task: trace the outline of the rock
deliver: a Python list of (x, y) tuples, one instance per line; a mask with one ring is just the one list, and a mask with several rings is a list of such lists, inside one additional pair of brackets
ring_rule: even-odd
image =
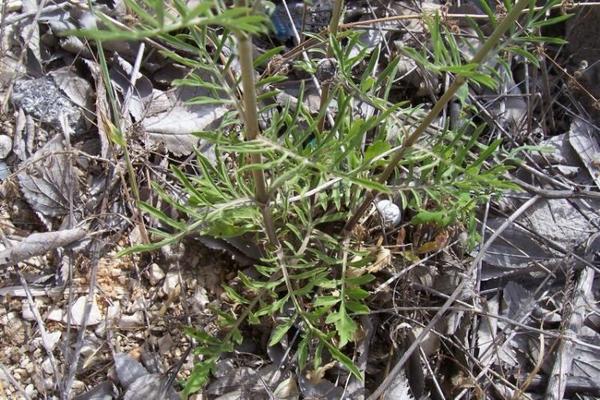
[(60, 309), (58, 309), (54, 308), (49, 311), (46, 317), (47, 320), (53, 321), (62, 322), (64, 312)]
[[(28, 300), (23, 300), (22, 303), (22, 307), (21, 312), (22, 318), (29, 321), (33, 321), (35, 320), (35, 316), (31, 307)], [(43, 304), (43, 302), (38, 299), (34, 299), (35, 306), (38, 310), (39, 311)]]
[(158, 284), (165, 276), (165, 274), (158, 264), (154, 263), (152, 263), (146, 272), (146, 275), (150, 283), (154, 286)]
[(26, 393), (29, 397), (30, 398), (36, 398), (37, 396), (36, 397), (37, 392), (33, 384), (28, 384), (25, 388), (25, 395)]
[(75, 397), (74, 400), (110, 400), (118, 398), (118, 392), (116, 388), (112, 382), (106, 381), (97, 385), (91, 389), (84, 393), (80, 395)]
[(28, 357), (25, 357), (22, 359), (21, 366), (24, 369), (30, 377), (33, 372), (34, 372), (34, 365)]
[(106, 314), (106, 318), (99, 323), (94, 331), (97, 337), (105, 338), (107, 327), (116, 324), (120, 317), (121, 311), (119, 302), (115, 301), (113, 304), (109, 305)]
[(0, 325), (6, 325), (14, 319), (16, 318), (16, 313), (15, 313), (11, 311), (6, 314), (1, 316), (0, 319)]
[(390, 200), (380, 200), (376, 205), (378, 211), (382, 217), (385, 225), (389, 227), (395, 226), (400, 223), (401, 219), (401, 211), (399, 207)]
[(25, 339), (26, 335), (25, 330), (25, 324), (17, 314), (13, 312), (9, 312), (4, 317), (2, 322), (0, 322), (4, 325), (4, 336), (8, 341), (15, 345), (21, 346), (25, 343)]
[(22, 307), (22, 318), (25, 320), (29, 321), (33, 321), (35, 320), (35, 316), (32, 309), (27, 301), (24, 301)]
[[(82, 325), (84, 321), (85, 315), (87, 296), (80, 296), (73, 304), (70, 308), (70, 324), (77, 326)], [(95, 301), (94, 301), (90, 308), (87, 320), (87, 326), (93, 326), (98, 324), (103, 318), (99, 309)], [(67, 314), (63, 310), (57, 309), (53, 309), (47, 314), (46, 319), (66, 323), (68, 322)]]
[(106, 338), (106, 329), (107, 325), (105, 321), (103, 319), (96, 327), (94, 331), (95, 335), (100, 338)]
[(192, 306), (195, 312), (200, 312), (204, 311), (206, 307), (209, 302), (207, 290), (203, 287), (197, 287), (192, 298), (190, 300)]
[[(60, 340), (61, 338), (61, 333), (60, 331), (56, 331), (54, 332), (48, 332), (47, 336), (47, 345), (49, 350), (52, 351), (56, 346)], [(39, 338), (40, 342), (40, 346), (41, 344), (41, 338)], [(36, 337), (36, 339), (34, 341), (38, 339)]]
[(81, 134), (87, 132), (86, 118), (83, 110), (76, 105), (66, 96), (61, 91), (52, 79), (48, 77), (43, 77), (31, 80), (17, 80), (13, 86), (12, 100), (16, 108), (22, 108), (26, 114), (29, 114), (37, 120), (61, 132), (60, 115), (64, 114), (69, 125), (75, 134)]
[(52, 366), (52, 364), (50, 358), (46, 357), (48, 358), (45, 358), (41, 365), (42, 370), (46, 373), (46, 374), (51, 375), (54, 373)]
[[(75, 325), (82, 325), (84, 321), (87, 296), (82, 296), (77, 299), (70, 309), (71, 317), (71, 323)], [(90, 326), (98, 324), (102, 320), (102, 316), (96, 302), (94, 300), (90, 307), (89, 314), (87, 321), (87, 325)], [(67, 321), (65, 315), (63, 322)]]
[(0, 159), (4, 159), (9, 155), (12, 150), (12, 138), (6, 135), (0, 135)]
[(176, 297), (180, 293), (179, 276), (176, 272), (167, 272), (162, 288), (163, 293), (170, 298)]
[(85, 385), (84, 382), (78, 380), (74, 380), (72, 386), (72, 390), (76, 393), (80, 393), (85, 389)]
[(142, 364), (129, 355), (125, 353), (118, 353), (114, 355), (115, 368), (118, 379), (123, 387), (127, 388), (135, 382), (139, 378), (148, 374), (148, 372), (142, 365)]
[(174, 344), (173, 340), (170, 334), (166, 333), (165, 335), (158, 339), (158, 343), (159, 351), (161, 355), (168, 353)]
[(95, 344), (91, 341), (87, 341), (82, 345), (81, 350), (81, 356), (85, 358), (87, 358), (91, 356), (97, 352), (100, 345)]
[(161, 393), (164, 388), (164, 384), (168, 378), (159, 374), (147, 374), (136, 379), (131, 385), (123, 397), (124, 400), (142, 400), (160, 398), (171, 400), (179, 399), (179, 397), (172, 387), (166, 388), (165, 393)]
[(122, 315), (118, 323), (118, 327), (121, 329), (125, 329), (127, 330), (132, 329), (136, 329), (144, 326), (144, 315), (142, 311), (138, 311), (131, 315)]
[(0, 181), (2, 181), (8, 177), (11, 173), (10, 167), (7, 165), (5, 161), (1, 160), (0, 161)]
[(49, 378), (44, 379), (43, 384), (44, 389), (47, 391), (49, 391), (55, 388), (55, 382), (54, 378), (49, 377)]

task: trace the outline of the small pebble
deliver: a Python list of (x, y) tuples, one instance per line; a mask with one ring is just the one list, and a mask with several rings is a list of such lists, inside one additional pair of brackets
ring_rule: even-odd
[(64, 312), (60, 309), (54, 308), (49, 311), (46, 317), (47, 320), (54, 321), (62, 321)]
[(48, 340), (47, 347), (48, 345), (50, 351), (52, 351), (60, 340), (61, 338), (61, 332), (59, 331), (54, 331), (56, 332), (52, 332), (48, 333), (47, 338), (47, 342)]
[(170, 272), (166, 274), (166, 276), (162, 288), (164, 294), (171, 298), (176, 297), (180, 292), (179, 277), (176, 272)]
[(198, 287), (195, 291), (193, 296), (190, 300), (195, 311), (198, 312), (204, 311), (206, 307), (210, 301), (206, 289), (202, 287)]
[(157, 285), (165, 276), (165, 274), (158, 264), (154, 263), (152, 263), (149, 267), (146, 275), (150, 282), (153, 286)]
[(83, 391), (85, 389), (85, 385), (82, 381), (76, 380), (74, 380), (72, 386), (72, 388), (75, 393), (79, 393)]
[(44, 388), (47, 390), (51, 390), (54, 388), (55, 382), (54, 378), (49, 377), (49, 378), (44, 379), (43, 384), (44, 382)]
[(52, 364), (50, 358), (45, 358), (41, 365), (42, 369), (46, 374), (51, 375), (52, 375), (54, 371), (53, 372)]
[(26, 363), (25, 363), (23, 368), (26, 370), (29, 375), (31, 375), (34, 371), (34, 365), (28, 358)]
[(6, 135), (0, 135), (0, 159), (4, 159), (9, 155), (12, 150), (13, 143), (12, 138)]
[(37, 391), (36, 390), (33, 384), (28, 384), (25, 388), (25, 393), (31, 398), (36, 398)]
[(163, 355), (169, 352), (172, 347), (174, 343), (172, 338), (170, 334), (166, 334), (158, 339), (158, 345), (160, 354)]
[(125, 330), (134, 329), (144, 326), (144, 315), (142, 311), (138, 311), (131, 315), (122, 315), (118, 323), (118, 327)]
[(4, 180), (5, 179), (10, 175), (11, 171), (9, 167), (4, 160), (0, 160), (0, 181)]
[(30, 306), (27, 302), (24, 302), (22, 310), (22, 318), (25, 320), (29, 321), (33, 321), (35, 320), (35, 316)]
[[(70, 309), (71, 317), (71, 323), (75, 325), (79, 325), (83, 324), (85, 315), (87, 296), (82, 296), (77, 299)], [(87, 325), (89, 326), (98, 324), (102, 320), (102, 316), (98, 306), (95, 301), (91, 305), (87, 319)], [(66, 322), (67, 319), (65, 315), (63, 322)]]

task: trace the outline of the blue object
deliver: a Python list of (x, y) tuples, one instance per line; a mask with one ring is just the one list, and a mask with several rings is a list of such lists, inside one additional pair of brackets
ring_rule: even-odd
[[(276, 38), (281, 41), (286, 41), (293, 38), (294, 36), (292, 25), (290, 19), (287, 14), (285, 7), (283, 3), (277, 4), (273, 13), (271, 16), (271, 20), (273, 24)], [(297, 31), (301, 31), (302, 21), (303, 4), (300, 2), (288, 2), (288, 7)]]

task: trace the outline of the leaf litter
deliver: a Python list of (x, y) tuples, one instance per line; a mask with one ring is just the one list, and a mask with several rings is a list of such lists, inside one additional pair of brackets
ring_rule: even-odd
[[(262, 253), (250, 237), (219, 238), (196, 236), (186, 241), (181, 251), (117, 258), (115, 252), (128, 246), (136, 209), (124, 180), (124, 153), (115, 146), (107, 82), (116, 90), (118, 104), (126, 104), (130, 152), (141, 184), (141, 200), (156, 203), (148, 177), (179, 195), (168, 168), (187, 164), (194, 151), (211, 152), (194, 133), (211, 130), (236, 110), (227, 101), (204, 104), (197, 99), (226, 100), (208, 89), (174, 86), (172, 80), (203, 73), (177, 65), (177, 71), (153, 50), (140, 70), (134, 67), (140, 44), (122, 41), (109, 42), (109, 83), (83, 39), (59, 34), (95, 23), (92, 14), (66, 2), (34, 2), (26, 0), (3, 4), (0, 79), (3, 110), (0, 137), (2, 224), (0, 333), (5, 344), (0, 355), (0, 388), (10, 396), (55, 398), (66, 390), (79, 399), (146, 398), (177, 398), (175, 381), (190, 376), (194, 361), (185, 355), (191, 343), (183, 331), (187, 325), (216, 329), (214, 310), (225, 301), (222, 283), (232, 284), (237, 267), (250, 274)], [(580, 102), (570, 93), (547, 105), (554, 119), (529, 112), (522, 72), (502, 66), (500, 89), (473, 90), (460, 100), (489, 111), (494, 130), (540, 148), (511, 174), (526, 184), (524, 191), (506, 193), (510, 200), (480, 218), (483, 244), (498, 230), (474, 276), (464, 276), (465, 266), (478, 251), (459, 259), (447, 232), (431, 232), (431, 226), (408, 227), (409, 216), (398, 199), (381, 199), (372, 215), (371, 233), (385, 259), (369, 270), (385, 283), (388, 274), (411, 267), (404, 280), (381, 286), (377, 308), (391, 308), (391, 319), (381, 320), (375, 312), (362, 322), (366, 359), (361, 368), (369, 378), (364, 384), (344, 385), (348, 375), (333, 362), (301, 371), (288, 352), (295, 348), (293, 328), (284, 337), (288, 347), (277, 358), (272, 348), (265, 357), (264, 340), (253, 336), (221, 362), (205, 393), (210, 398), (364, 398), (365, 385), (371, 390), (418, 335), (417, 326), (428, 323), (428, 307), (435, 307), (465, 279), (469, 281), (452, 313), (419, 348), (411, 364), (395, 377), (383, 399), (414, 399), (424, 381), (429, 393), (444, 391), (446, 398), (461, 398), (475, 386), (530, 399), (534, 394), (571, 395), (578, 386), (580, 393), (599, 394), (598, 324), (594, 322), (597, 289), (594, 278), (599, 247), (591, 237), (598, 232), (598, 187), (600, 156), (596, 111), (588, 100)], [(352, 54), (396, 51), (421, 46), (428, 33), (419, 19), (408, 19), (403, 26), (387, 21), (363, 32)], [(277, 2), (273, 19), (276, 41), (288, 45), (295, 40), (294, 29), (316, 33), (328, 24), (331, 9), (327, 2), (315, 2), (306, 20), (304, 3), (288, 1), (292, 23), (282, 2)], [(440, 91), (440, 77), (403, 54), (397, 67), (402, 78), (395, 83), (395, 96), (421, 102)], [(349, 0), (346, 15), (348, 22), (413, 13), (407, 2), (390, 2), (384, 7)], [(587, 84), (598, 55), (572, 42), (567, 50), (577, 59), (589, 58), (580, 75)], [(299, 103), (298, 83), (278, 84), (280, 106)], [(125, 2), (111, 1), (97, 4), (111, 18), (127, 21)], [(61, 386), (67, 372), (69, 356), (76, 346), (81, 354), (70, 390)], [(551, 65), (545, 82), (557, 96), (566, 75)], [(318, 112), (318, 86), (309, 81), (303, 106)], [(568, 35), (581, 37), (581, 22), (590, 17), (578, 12), (567, 24)], [(510, 215), (535, 196), (541, 196), (506, 228)], [(374, 113), (374, 106), (362, 103), (356, 115)], [(472, 13), (484, 15), (478, 2), (466, 2)], [(492, 378), (498, 369), (507, 373), (503, 384)], [(473, 376), (466, 376), (460, 369), (476, 363)], [(540, 123), (535, 130), (527, 130), (527, 117)], [(438, 10), (442, 5), (427, 1), (419, 6)], [(271, 333), (266, 325), (253, 334), (268, 337)], [(49, 361), (54, 357), (59, 364), (58, 377)], [(89, 285), (96, 291), (87, 309)], [(257, 40), (256, 51), (265, 51), (265, 44)], [(164, 212), (175, 215), (177, 211), (164, 204)], [(92, 245), (103, 248), (95, 257)], [(476, 37), (476, 30), (462, 26)], [(455, 364), (445, 362), (451, 354)]]

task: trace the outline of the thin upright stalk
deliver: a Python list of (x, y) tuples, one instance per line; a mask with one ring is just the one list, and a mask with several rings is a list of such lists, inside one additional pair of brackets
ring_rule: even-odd
[[(331, 82), (324, 82), (322, 89), (321, 96), (320, 100), (321, 116), (318, 123), (318, 128), (319, 132), (323, 131), (325, 122), (325, 117), (327, 114), (323, 109), (327, 107), (330, 100)], [(335, 0), (334, 5), (332, 12), (332, 16), (330, 21), (329, 28), (330, 37), (335, 37), (338, 31), (339, 24), (341, 17), (343, 6), (343, 0)], [(333, 55), (333, 53), (330, 45), (328, 43), (327, 54), (327, 58), (331, 58)]]
[[(428, 114), (421, 122), (414, 132), (405, 139), (402, 145), (395, 153), (383, 172), (378, 176), (377, 182), (385, 184), (392, 174), (397, 166), (403, 158), (407, 150), (412, 147), (454, 96), (467, 79), (464, 75), (458, 75), (452, 84), (436, 103)], [(495, 48), (503, 35), (517, 19), (525, 8), (529, 4), (529, 0), (520, 0), (500, 23), (468, 64), (480, 65), (491, 50)], [(373, 190), (368, 192), (364, 201), (357, 209), (344, 228), (343, 233), (347, 237), (352, 231), (377, 194), (377, 191)]]
[[(244, 132), (246, 140), (254, 140), (259, 136), (258, 109), (256, 93), (254, 64), (253, 61), (251, 41), (247, 34), (238, 31), (236, 34), (238, 41), (238, 49), (242, 75), (241, 77), (243, 93), (243, 100), (244, 108), (243, 117), (245, 129)], [(268, 241), (274, 247), (280, 269), (286, 283), (286, 287), (298, 312), (303, 315), (301, 307), (293, 293), (294, 289), (287, 268), (285, 258), (282, 248), (277, 236), (271, 209), (269, 205), (270, 196), (267, 190), (264, 174), (262, 169), (253, 169), (252, 173), (255, 186), (255, 198), (261, 210), (264, 225)], [(250, 156), (251, 163), (258, 165), (262, 163), (262, 157), (260, 153), (251, 153)], [(239, 0), (237, 4), (243, 7), (246, 5), (246, 0)]]
[[(248, 36), (242, 32), (237, 32), (239, 57), (241, 66), (241, 77), (243, 93), (243, 99), (244, 109), (243, 116), (245, 128), (245, 139), (249, 141), (257, 138), (259, 131), (258, 117), (257, 113), (258, 109), (256, 96), (254, 72), (252, 53), (252, 45)], [(258, 203), (262, 206), (268, 204), (268, 194), (266, 188), (265, 177), (262, 169), (253, 169), (252, 174), (255, 185), (255, 196)], [(252, 164), (261, 164), (262, 158), (259, 153), (250, 153), (250, 160)]]

